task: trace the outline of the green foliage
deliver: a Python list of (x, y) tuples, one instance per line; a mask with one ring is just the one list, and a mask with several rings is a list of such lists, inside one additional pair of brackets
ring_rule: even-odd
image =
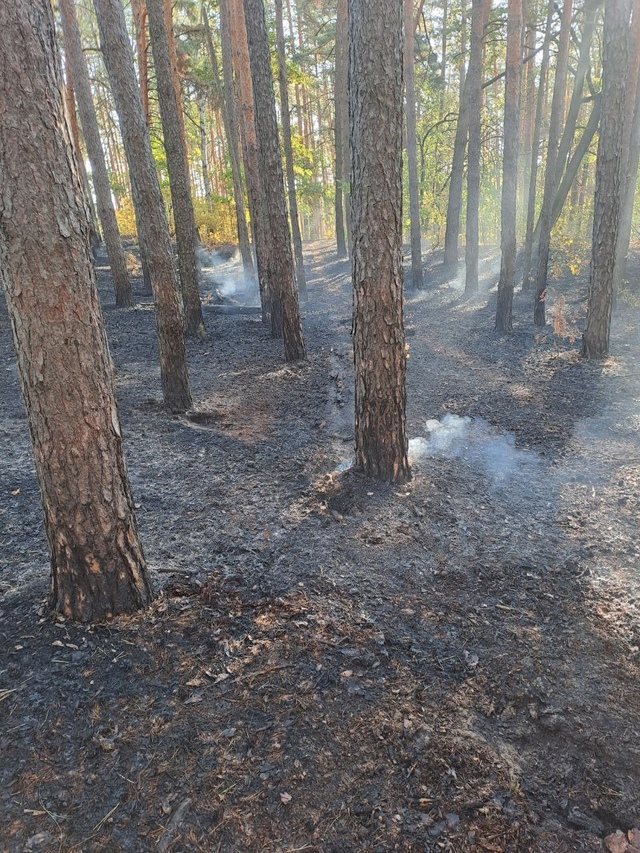
[(204, 199), (198, 199), (194, 201), (194, 211), (197, 229), (201, 242), (209, 248), (238, 243), (235, 206), (231, 198), (213, 197), (209, 206)]

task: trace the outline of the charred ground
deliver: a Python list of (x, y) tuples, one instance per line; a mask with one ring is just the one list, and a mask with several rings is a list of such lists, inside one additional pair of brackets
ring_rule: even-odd
[[(146, 303), (127, 313), (114, 310), (107, 268), (99, 271), (129, 466), (143, 539), (160, 594), (149, 612), (95, 630), (71, 625), (46, 614), (47, 563), (38, 496), (4, 305), (0, 314), (0, 594), (0, 849), (7, 851), (375, 851), (599, 851), (605, 834), (640, 826), (640, 594), (637, 520), (640, 501), (640, 364), (636, 309), (625, 304), (614, 325), (613, 357), (598, 367), (580, 362), (572, 317), (584, 321), (585, 279), (559, 278), (549, 296), (555, 322), (541, 333), (529, 322), (528, 296), (516, 296), (517, 326), (510, 337), (493, 333), (494, 290), (467, 302), (453, 284), (440, 281), (437, 257), (426, 271), (427, 290), (407, 294), (409, 435), (426, 437), (425, 419), (468, 415), (457, 442), (416, 460), (411, 483), (393, 490), (335, 470), (351, 458), (352, 416), (348, 264), (336, 261), (328, 244), (308, 247), (310, 303), (304, 312), (309, 361), (286, 366), (278, 343), (251, 314), (223, 314), (205, 303), (208, 340), (188, 345), (196, 414), (174, 418), (162, 410), (152, 311)], [(495, 285), (494, 258), (486, 258), (485, 285)]]

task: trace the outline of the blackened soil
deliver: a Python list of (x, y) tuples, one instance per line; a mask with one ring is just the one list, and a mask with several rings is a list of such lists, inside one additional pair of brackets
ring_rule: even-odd
[(549, 326), (533, 328), (528, 296), (517, 294), (515, 332), (505, 337), (493, 333), (497, 257), (486, 255), (483, 294), (465, 302), (457, 283), (445, 281), (435, 256), (426, 267), (427, 289), (407, 294), (409, 434), (428, 438), (425, 419), (457, 415), (458, 442), (414, 459), (414, 478), (400, 489), (374, 485), (348, 470), (353, 441), (348, 264), (336, 261), (330, 245), (307, 245), (310, 303), (303, 312), (309, 360), (287, 366), (280, 343), (251, 314), (221, 313), (205, 298), (208, 339), (188, 344), (196, 411), (178, 418), (162, 410), (152, 308), (143, 298), (135, 311), (115, 311), (107, 267), (98, 270), (109, 339), (117, 371), (120, 410), (140, 526), (159, 596), (147, 612), (94, 629), (72, 625), (46, 612), (47, 560), (37, 489), (5, 311), (0, 312), (0, 845), (2, 851), (218, 851), (334, 853), (404, 851), (602, 851), (606, 834), (640, 827), (640, 576), (637, 521), (640, 504), (640, 359), (637, 336), (638, 309), (622, 304), (614, 326), (612, 358), (597, 366), (580, 361), (577, 335), (584, 320), (585, 278), (557, 280), (549, 291)]

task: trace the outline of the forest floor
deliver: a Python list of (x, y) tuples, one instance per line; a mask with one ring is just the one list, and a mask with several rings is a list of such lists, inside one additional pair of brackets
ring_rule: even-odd
[[(209, 337), (187, 344), (196, 412), (174, 417), (162, 409), (152, 311), (145, 298), (134, 311), (115, 311), (105, 259), (98, 270), (110, 343), (117, 370), (120, 413), (140, 527), (158, 595), (149, 611), (95, 629), (74, 625), (46, 613), (47, 555), (29, 440), (4, 304), (0, 310), (0, 845), (1, 851), (201, 851), (225, 853), (473, 852), (640, 851), (640, 716), (640, 378), (639, 309), (624, 306), (614, 322), (611, 359), (597, 365), (581, 362), (574, 323), (583, 323), (586, 276), (556, 280), (548, 295), (555, 322), (542, 331), (531, 324), (529, 298), (517, 293), (513, 334), (493, 332), (497, 254), (484, 257), (482, 294), (466, 301), (456, 282), (444, 282), (438, 255), (425, 261), (426, 289), (407, 293), (408, 413), (414, 479), (397, 489), (374, 484), (347, 470), (354, 441), (348, 262), (337, 261), (329, 244), (311, 244), (307, 250), (310, 302), (303, 310), (308, 361), (285, 365), (281, 346), (252, 314), (222, 314), (207, 296), (204, 309)], [(233, 289), (233, 264), (208, 271), (214, 277)]]

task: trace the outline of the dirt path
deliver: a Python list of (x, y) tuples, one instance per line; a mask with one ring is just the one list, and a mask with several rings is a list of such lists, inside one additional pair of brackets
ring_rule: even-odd
[[(436, 261), (426, 270), (427, 290), (408, 294), (409, 412), (415, 478), (398, 490), (373, 485), (348, 472), (353, 436), (348, 264), (336, 261), (328, 244), (306, 246), (311, 300), (304, 317), (308, 362), (285, 366), (280, 346), (252, 315), (221, 315), (205, 304), (209, 339), (188, 345), (196, 414), (174, 419), (161, 408), (152, 311), (147, 304), (126, 313), (113, 309), (107, 269), (99, 270), (128, 460), (146, 552), (162, 594), (149, 613), (89, 631), (38, 613), (47, 585), (46, 550), (31, 456), (4, 306), (0, 314), (0, 779), (0, 850), (336, 851), (602, 851), (605, 834), (640, 826), (640, 545), (636, 534), (640, 492), (640, 357), (636, 335), (638, 310), (627, 309), (614, 328), (613, 359), (598, 368), (578, 361), (576, 345), (521, 320), (510, 337), (493, 333), (493, 291), (466, 303), (454, 283), (442, 283)], [(570, 310), (580, 314), (585, 281), (556, 283)], [(495, 257), (486, 256), (485, 285), (494, 284)], [(517, 296), (517, 318), (527, 317), (526, 298)], [(232, 264), (215, 273), (233, 278)]]

